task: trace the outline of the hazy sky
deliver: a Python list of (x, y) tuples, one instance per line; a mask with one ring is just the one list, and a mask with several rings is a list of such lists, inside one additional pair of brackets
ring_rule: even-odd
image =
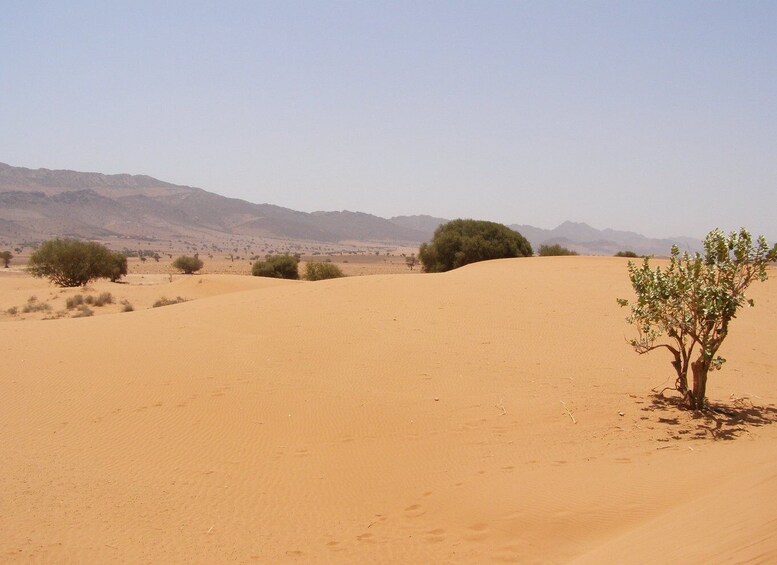
[(731, 229), (741, 226), (777, 239), (777, 2), (548, 2), (375, 2), (371, 1), (183, 2), (44, 2), (0, 0), (0, 161), (19, 166), (147, 175), (257, 202), (267, 202), (305, 211), (350, 209), (386, 216), (422, 213), (451, 218), (469, 217), (552, 228), (566, 219), (657, 236), (702, 235), (715, 226)]

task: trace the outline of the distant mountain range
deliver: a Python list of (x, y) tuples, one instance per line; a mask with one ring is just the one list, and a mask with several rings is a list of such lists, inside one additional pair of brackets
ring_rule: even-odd
[[(0, 163), (0, 238), (13, 241), (34, 241), (58, 236), (95, 239), (124, 238), (154, 240), (209, 239), (231, 235), (279, 238), (330, 243), (359, 241), (403, 245), (416, 245), (431, 238), (435, 229), (447, 219), (421, 215), (395, 217), (388, 219), (360, 212), (336, 211), (305, 213), (269, 204), (258, 204), (223, 196), (194, 187), (176, 185), (143, 175), (86, 173), (67, 170), (28, 169)], [(627, 248), (640, 254), (667, 254), (673, 242), (686, 249), (699, 249), (700, 242), (691, 238), (653, 239), (631, 232), (595, 229), (583, 223), (565, 222), (551, 231), (527, 225), (511, 225), (531, 242), (535, 250), (542, 244), (558, 243), (582, 253), (611, 255)]]

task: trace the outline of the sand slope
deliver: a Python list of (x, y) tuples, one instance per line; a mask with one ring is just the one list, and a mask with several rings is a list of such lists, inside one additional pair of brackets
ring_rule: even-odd
[(163, 308), (87, 318), (0, 324), (0, 349), (4, 361), (0, 383), (0, 561), (59, 563), (374, 563), (769, 562), (777, 556), (777, 458), (777, 364), (770, 354), (777, 339), (777, 278), (752, 290), (758, 306), (740, 314), (725, 345), (726, 369), (711, 376), (709, 396), (730, 406), (729, 395), (749, 396), (757, 408), (745, 410), (746, 422), (700, 418), (653, 401), (649, 390), (672, 378), (666, 356), (636, 357), (623, 340), (630, 333), (614, 298), (630, 294), (624, 260), (573, 257), (494, 261), (439, 275), (359, 277), (309, 283), (279, 281), (261, 288), (222, 294), (214, 275), (211, 296)]

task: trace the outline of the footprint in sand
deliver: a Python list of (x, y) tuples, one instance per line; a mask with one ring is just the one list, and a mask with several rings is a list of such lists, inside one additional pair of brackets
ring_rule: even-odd
[(493, 556), (494, 560), (501, 562), (508, 563), (519, 563), (522, 561), (521, 552), (520, 548), (516, 546), (505, 546), (497, 550), (497, 551)]
[(413, 518), (418, 517), (426, 513), (422, 506), (418, 504), (414, 504), (409, 506), (404, 509), (404, 516), (408, 518)]
[(485, 523), (480, 522), (473, 525), (469, 527), (467, 532), (462, 536), (465, 540), (470, 541), (483, 541), (489, 536), (488, 525)]
[(328, 547), (330, 551), (341, 552), (339, 551), (343, 551), (347, 548), (341, 547), (340, 546), (340, 542), (333, 540), (328, 542), (326, 545)]
[(446, 533), (444, 529), (437, 528), (426, 532), (427, 536), (424, 539), (425, 542), (430, 543), (438, 543), (443, 541), (446, 539), (444, 534)]

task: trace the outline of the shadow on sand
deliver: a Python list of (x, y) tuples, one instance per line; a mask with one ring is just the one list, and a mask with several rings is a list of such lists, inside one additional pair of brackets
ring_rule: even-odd
[(772, 404), (761, 406), (755, 404), (748, 398), (732, 398), (731, 403), (711, 402), (705, 411), (693, 411), (686, 408), (680, 396), (667, 396), (660, 393), (650, 396), (650, 405), (641, 408), (642, 411), (666, 413), (658, 416), (658, 422), (667, 425), (678, 426), (677, 435), (672, 436), (679, 440), (681, 435), (688, 435), (693, 439), (701, 439), (711, 437), (716, 440), (732, 440), (744, 434), (750, 434), (749, 429), (777, 423), (777, 407)]

